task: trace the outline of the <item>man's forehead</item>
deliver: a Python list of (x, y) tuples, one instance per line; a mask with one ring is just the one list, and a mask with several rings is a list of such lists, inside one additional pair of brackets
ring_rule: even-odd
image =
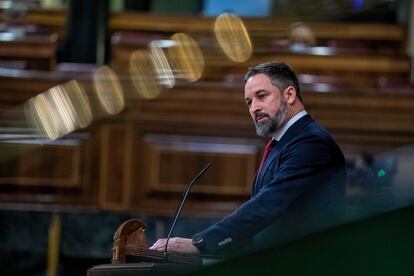
[(251, 77), (247, 80), (246, 85), (249, 83), (256, 82), (270, 82), (270, 78), (266, 75), (262, 73), (259, 73)]
[(256, 90), (264, 88), (272, 89), (272, 87), (278, 88), (271, 82), (271, 81), (269, 77), (263, 74), (258, 74), (254, 76), (253, 76), (247, 80), (246, 84), (245, 85), (245, 92), (252, 90)]

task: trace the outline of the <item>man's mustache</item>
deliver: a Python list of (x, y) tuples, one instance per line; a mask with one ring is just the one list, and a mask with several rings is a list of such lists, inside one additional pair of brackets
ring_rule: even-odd
[(262, 118), (264, 117), (268, 117), (270, 116), (266, 113), (262, 112), (257, 111), (259, 112), (255, 112), (254, 117), (255, 122), (256, 122)]

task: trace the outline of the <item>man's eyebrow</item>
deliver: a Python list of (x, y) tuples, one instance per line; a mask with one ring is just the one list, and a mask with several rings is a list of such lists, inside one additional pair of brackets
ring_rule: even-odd
[[(254, 96), (256, 96), (261, 93), (263, 92), (267, 93), (267, 91), (263, 89), (261, 89), (257, 91), (254, 93)], [(245, 100), (246, 101), (251, 99), (252, 98), (246, 97)]]
[(255, 95), (257, 95), (262, 92), (267, 92), (267, 90), (261, 89), (257, 91), (256, 90)]

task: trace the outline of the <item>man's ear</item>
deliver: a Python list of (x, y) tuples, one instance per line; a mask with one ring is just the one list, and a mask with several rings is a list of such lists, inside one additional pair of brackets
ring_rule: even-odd
[(284, 96), (285, 101), (289, 104), (293, 104), (296, 100), (296, 89), (292, 86), (288, 86), (285, 90), (283, 94)]

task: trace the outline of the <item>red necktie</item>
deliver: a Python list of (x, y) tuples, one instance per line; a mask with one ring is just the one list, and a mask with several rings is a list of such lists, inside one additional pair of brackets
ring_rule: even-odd
[(271, 139), (266, 145), (263, 154), (262, 159), (260, 165), (258, 169), (258, 173), (259, 173), (268, 155), (272, 149), (277, 143), (277, 140), (273, 139)]

